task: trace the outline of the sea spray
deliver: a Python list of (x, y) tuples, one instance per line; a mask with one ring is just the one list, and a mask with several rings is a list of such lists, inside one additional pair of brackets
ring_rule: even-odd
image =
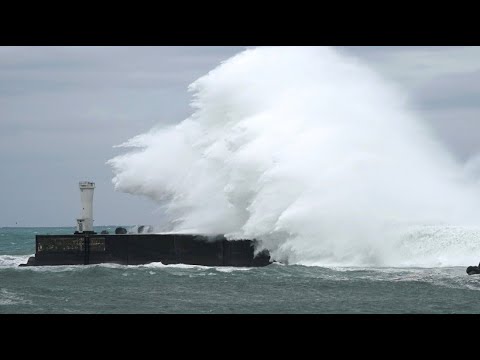
[(411, 229), (419, 226), (472, 225), (478, 224), (480, 219), (479, 194), (477, 186), (466, 177), (462, 169), (440, 145), (420, 118), (409, 109), (402, 92), (388, 84), (369, 67), (328, 47), (266, 47), (246, 50), (225, 62), (189, 86), (193, 95), (191, 116), (175, 126), (158, 127), (121, 145), (130, 151), (110, 160), (115, 176), (113, 182), (117, 190), (150, 197), (163, 205), (166, 215), (161, 230), (207, 233), (225, 233), (230, 239), (255, 238), (261, 241), (259, 250), (267, 247), (275, 259), (291, 263), (310, 265), (360, 265), (389, 266), (444, 262), (450, 264), (456, 260), (440, 254), (433, 258), (412, 250)]

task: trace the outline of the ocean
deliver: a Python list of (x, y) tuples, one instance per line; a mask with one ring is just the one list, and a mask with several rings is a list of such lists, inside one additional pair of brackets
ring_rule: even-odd
[[(68, 314), (72, 313), (95, 314), (105, 313), (122, 314), (126, 313), (143, 314), (211, 314), (385, 314), (480, 313), (479, 291), (480, 287), (480, 276), (467, 276), (465, 266), (429, 268), (409, 267), (402, 268), (380, 267), (327, 267), (273, 264), (262, 268), (209, 267), (186, 265), (165, 265), (158, 263), (140, 266), (125, 266), (110, 264), (80, 266), (20, 267), (35, 251), (35, 235), (71, 233), (74, 228), (0, 228), (0, 314)], [(106, 230), (114, 231), (114, 227), (97, 227), (96, 231)]]

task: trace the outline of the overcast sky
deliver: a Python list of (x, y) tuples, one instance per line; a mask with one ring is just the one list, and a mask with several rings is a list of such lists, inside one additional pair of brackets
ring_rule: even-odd
[[(113, 147), (157, 125), (178, 123), (190, 114), (187, 85), (245, 47), (0, 47), (0, 217), (0, 226), (75, 226), (75, 220), (80, 213), (78, 180), (90, 180), (96, 182), (94, 201), (94, 217), (96, 225), (112, 225), (155, 224), (162, 215), (155, 204), (147, 199), (113, 191), (111, 168), (104, 163), (122, 151)], [(480, 151), (480, 47), (344, 47), (339, 50), (359, 58), (382, 74), (389, 81), (404, 89), (412, 105), (430, 125), (449, 150), (462, 162)]]

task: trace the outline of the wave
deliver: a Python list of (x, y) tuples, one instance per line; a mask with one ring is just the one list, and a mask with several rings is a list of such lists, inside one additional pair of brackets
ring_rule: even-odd
[[(212, 233), (224, 233), (229, 239), (254, 238), (260, 241), (260, 248), (268, 248), (274, 259), (291, 264), (322, 265), (360, 265), (377, 266), (458, 264), (474, 260), (473, 248), (477, 250), (477, 230), (463, 238), (461, 226), (480, 225), (479, 190), (475, 182), (443, 147), (420, 117), (411, 110), (402, 90), (387, 82), (366, 65), (329, 47), (264, 47), (247, 50), (226, 61), (190, 85), (192, 96), (192, 115), (175, 126), (158, 127), (121, 145), (127, 152), (108, 161), (114, 172), (113, 182), (116, 190), (152, 198), (163, 207), (165, 216), (158, 221), (161, 231)], [(452, 231), (443, 234), (429, 226), (444, 227)]]

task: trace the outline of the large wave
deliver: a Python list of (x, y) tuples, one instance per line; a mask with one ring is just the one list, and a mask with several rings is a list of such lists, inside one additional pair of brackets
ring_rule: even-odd
[(475, 225), (479, 223), (479, 192), (450, 154), (436, 141), (430, 130), (415, 113), (410, 110), (403, 94), (360, 61), (327, 47), (267, 47), (244, 50), (190, 85), (189, 89), (193, 94), (192, 115), (177, 125), (156, 128), (121, 145), (130, 151), (110, 160), (115, 176), (113, 182), (117, 190), (150, 197), (164, 206), (165, 218), (159, 221), (162, 230), (207, 233), (225, 233), (230, 239), (253, 238), (261, 240), (261, 248), (268, 248), (275, 259), (291, 263), (325, 265), (387, 265), (443, 262), (451, 265), (456, 259), (430, 258), (412, 250), (411, 237), (419, 226)]

